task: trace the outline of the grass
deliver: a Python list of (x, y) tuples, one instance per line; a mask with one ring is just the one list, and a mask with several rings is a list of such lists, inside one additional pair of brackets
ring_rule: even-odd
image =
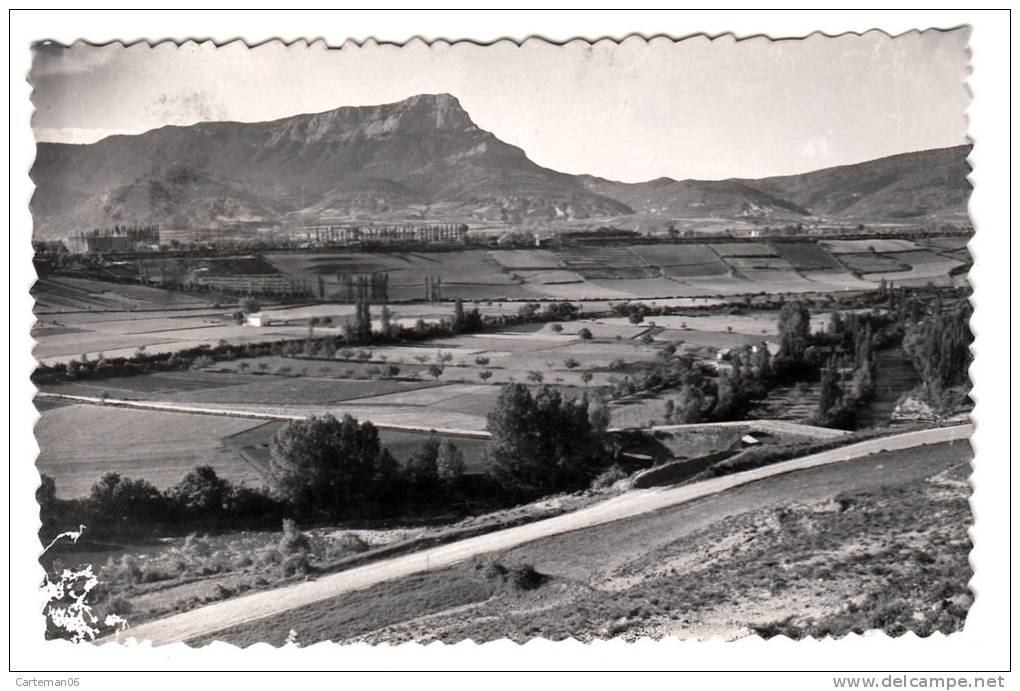
[(174, 485), (194, 466), (204, 464), (213, 466), (220, 475), (232, 481), (260, 485), (263, 478), (237, 454), (221, 446), (221, 439), (259, 425), (259, 421), (234, 418), (86, 405), (69, 405), (43, 411), (35, 430), (40, 452), (36, 465), (40, 471), (55, 478), (59, 497), (70, 498), (86, 495), (91, 487), (105, 472), (116, 472), (126, 477), (146, 479), (161, 489)]
[(222, 630), (208, 637), (188, 642), (198, 647), (218, 640), (244, 647), (260, 642), (282, 645), (292, 629), (301, 643), (311, 643), (326, 640), (349, 640), (381, 628), (415, 618), (483, 601), (491, 597), (497, 586), (485, 578), (457, 570), (445, 570), (415, 575), (398, 581), (384, 583), (330, 600), (294, 610), (280, 616)]

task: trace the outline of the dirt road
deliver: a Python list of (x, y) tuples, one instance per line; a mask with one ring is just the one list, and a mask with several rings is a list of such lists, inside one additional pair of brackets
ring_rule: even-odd
[(131, 628), (101, 642), (137, 640), (162, 645), (212, 634), (224, 628), (266, 617), (389, 580), (431, 569), (442, 568), (485, 553), (505, 550), (544, 537), (623, 519), (690, 501), (755, 481), (791, 472), (849, 460), (881, 452), (968, 438), (974, 433), (972, 424), (918, 431), (866, 441), (753, 470), (685, 486), (630, 491), (607, 501), (564, 515), (467, 539), (351, 569), (317, 579), (227, 600)]

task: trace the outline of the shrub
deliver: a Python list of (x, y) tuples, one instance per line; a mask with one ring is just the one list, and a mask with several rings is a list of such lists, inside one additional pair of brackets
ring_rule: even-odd
[(193, 533), (187, 536), (180, 550), (183, 556), (190, 560), (196, 560), (203, 559), (211, 555), (213, 551), (212, 547), (207, 537), (199, 537), (197, 534)]
[(547, 577), (540, 573), (530, 564), (518, 564), (507, 566), (497, 559), (489, 556), (476, 563), (475, 570), (481, 570), (483, 578), (493, 581), (498, 581), (511, 587), (516, 590), (532, 590), (541, 586)]
[(533, 590), (541, 586), (547, 577), (540, 573), (530, 564), (513, 565), (509, 570), (507, 581), (515, 590)]
[(112, 561), (108, 562), (106, 570), (113, 581), (131, 584), (136, 584), (142, 582), (142, 570), (138, 564), (138, 560), (134, 557), (125, 553), (117, 562)]
[(281, 565), (281, 570), (284, 576), (302, 575), (310, 573), (311, 567), (307, 554), (302, 553), (288, 555), (283, 561)]
[(311, 543), (308, 536), (298, 530), (295, 523), (292, 519), (284, 519), (283, 524), (283, 534), (278, 544), (278, 550), (284, 555), (306, 554), (310, 551)]
[(617, 482), (627, 477), (627, 473), (617, 464), (613, 464), (597, 476), (593, 480), (591, 485), (592, 489), (599, 490), (609, 488)]
[(369, 550), (371, 545), (355, 533), (346, 532), (339, 535), (328, 543), (324, 551), (324, 559), (331, 560), (341, 559), (355, 554), (359, 554)]

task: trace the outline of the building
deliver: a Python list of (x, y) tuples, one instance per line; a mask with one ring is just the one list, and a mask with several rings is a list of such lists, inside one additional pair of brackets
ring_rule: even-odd
[(90, 231), (82, 231), (75, 234), (65, 243), (69, 252), (78, 254), (124, 252), (158, 249), (160, 242), (160, 231), (158, 226), (130, 227), (115, 226), (111, 229), (97, 229)]

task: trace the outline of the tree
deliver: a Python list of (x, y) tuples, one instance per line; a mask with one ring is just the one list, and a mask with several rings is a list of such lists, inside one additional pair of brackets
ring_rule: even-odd
[(381, 446), (377, 430), (371, 422), (360, 423), (348, 414), (341, 421), (329, 414), (288, 423), (275, 434), (270, 445), (269, 482), (274, 493), (299, 511), (319, 514), (332, 518), (363, 512), (368, 500), (375, 498), (379, 490), (376, 482), (381, 469), (388, 463), (387, 454)]
[(40, 474), (40, 484), (36, 491), (36, 499), (40, 511), (39, 515), (44, 528), (50, 527), (59, 518), (57, 514), (59, 503), (56, 492), (56, 485), (53, 478), (45, 474)]
[(463, 300), (460, 298), (456, 298), (454, 306), (454, 313), (451, 327), (454, 333), (460, 333), (465, 330), (466, 322), (465, 309), (464, 311)]
[(487, 369), (479, 372), (478, 375), (481, 380), (485, 382), (493, 376), (493, 372)]
[(833, 357), (822, 370), (819, 388), (819, 396), (815, 416), (816, 423), (823, 426), (833, 425), (838, 419), (838, 409), (841, 403), (842, 391), (837, 380), (838, 370), (836, 362)]
[(397, 377), (400, 373), (400, 367), (394, 363), (390, 363), (385, 366), (383, 372), (387, 378), (393, 378)]
[(392, 322), (392, 311), (385, 305), (383, 304), (380, 315), (380, 333), (385, 338), (390, 338), (393, 334), (394, 328)]
[(581, 379), (586, 387), (591, 382), (593, 378), (593, 372), (586, 370), (581, 373)]
[(592, 340), (593, 336), (591, 331), (586, 327), (582, 327), (578, 332), (578, 337), (582, 340)]
[(528, 380), (536, 384), (541, 384), (544, 380), (544, 376), (542, 372), (535, 370), (531, 370), (533, 371), (528, 371), (527, 376)]
[(464, 457), (462, 451), (448, 438), (444, 438), (439, 447), (436, 465), (437, 474), (439, 482), (449, 491), (455, 488), (460, 483), (465, 471)]
[(780, 356), (792, 362), (798, 363), (803, 361), (805, 351), (810, 342), (810, 313), (806, 304), (800, 300), (784, 304), (780, 311), (778, 325), (780, 344)]
[(117, 473), (106, 473), (91, 488), (88, 504), (99, 525), (128, 526), (150, 525), (166, 516), (166, 502), (160, 491), (147, 481), (124, 478)]
[(685, 384), (681, 389), (679, 396), (675, 401), (673, 417), (680, 423), (687, 424), (699, 422), (702, 418), (704, 403), (704, 395), (698, 386), (691, 384)]
[(440, 441), (437, 435), (433, 431), (426, 440), (411, 454), (404, 467), (404, 474), (408, 481), (419, 493), (426, 492), (435, 488), (439, 481), (438, 464)]
[(230, 486), (227, 481), (219, 477), (213, 468), (204, 464), (193, 469), (175, 486), (168, 493), (174, 508), (187, 519), (212, 518), (222, 515), (225, 505), (230, 493)]
[(248, 314), (259, 312), (261, 308), (258, 302), (253, 297), (243, 297), (239, 302), (239, 308), (243, 313)]
[(443, 365), (438, 363), (432, 363), (428, 368), (428, 373), (438, 382), (440, 378), (443, 374), (445, 369)]
[(586, 398), (565, 400), (557, 390), (545, 386), (534, 397), (525, 384), (508, 384), (503, 387), (496, 405), (487, 417), (487, 429), (493, 437), (488, 450), (492, 478), (515, 499), (529, 498), (556, 491), (567, 491), (586, 487), (605, 464), (604, 429), (596, 416), (596, 425), (589, 417), (589, 404)]
[(490, 364), (490, 357), (481, 356), (477, 356), (474, 361), (478, 365), (484, 367)]
[(576, 358), (570, 357), (565, 359), (563, 365), (569, 370), (576, 369), (581, 364)]

